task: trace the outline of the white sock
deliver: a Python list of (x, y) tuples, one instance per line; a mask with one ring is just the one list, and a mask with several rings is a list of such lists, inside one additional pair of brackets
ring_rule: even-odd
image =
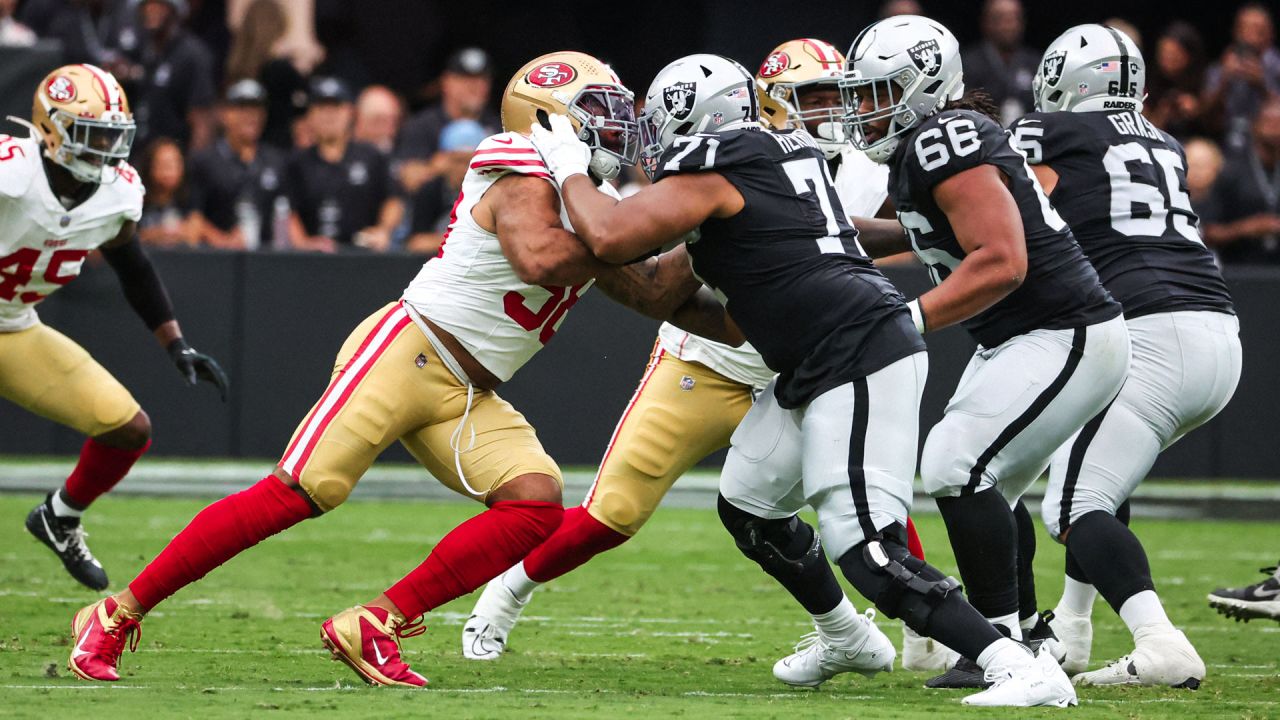
[(1121, 618), (1132, 633), (1145, 626), (1161, 625), (1172, 626), (1170, 621), (1156, 593), (1151, 590), (1139, 592), (1126, 600), (1122, 605), (1119, 612)]
[(1030, 616), (1019, 620), (1019, 626), (1023, 633), (1025, 634), (1034, 628), (1037, 624), (1040, 617), (1038, 613), (1035, 613)]
[(1019, 623), (1018, 613), (1015, 612), (1005, 616), (991, 617), (986, 618), (991, 624), (1002, 626), (1009, 630), (1011, 639), (1015, 640), (1019, 640), (1023, 637)]
[(847, 597), (843, 597), (838, 605), (828, 613), (811, 615), (822, 639), (829, 641), (844, 641), (855, 635), (861, 626), (857, 619), (858, 615), (856, 609)]
[(1091, 584), (1080, 582), (1068, 576), (1065, 580), (1064, 590), (1057, 607), (1078, 615), (1091, 616), (1094, 603), (1098, 594), (1096, 588)]
[(519, 603), (526, 603), (534, 591), (542, 584), (529, 578), (524, 568), (522, 561), (505, 572), (501, 577), (503, 584)]
[(54, 515), (63, 518), (79, 518), (83, 515), (84, 510), (73, 507), (67, 503), (63, 497), (62, 489), (53, 493), (50, 502)]
[(1018, 667), (1034, 661), (1034, 657), (1027, 648), (1018, 643), (1006, 638), (1001, 638), (985, 648), (976, 659), (977, 664), (985, 670), (992, 667), (1001, 668)]

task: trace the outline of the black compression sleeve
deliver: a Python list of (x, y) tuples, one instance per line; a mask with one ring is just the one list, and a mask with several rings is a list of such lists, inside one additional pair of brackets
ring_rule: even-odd
[(174, 313), (167, 291), (139, 242), (134, 240), (119, 246), (101, 249), (103, 256), (118, 276), (125, 296), (130, 305), (151, 331), (165, 323), (174, 319)]

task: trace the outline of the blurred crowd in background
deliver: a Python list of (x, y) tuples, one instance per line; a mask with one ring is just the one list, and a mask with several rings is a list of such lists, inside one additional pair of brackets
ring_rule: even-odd
[[(23, 0), (0, 0), (0, 46), (20, 47), (57, 43), (66, 62), (91, 62), (112, 71), (126, 87), (139, 128), (133, 159), (148, 189), (140, 237), (151, 246), (238, 249), (437, 253), (472, 150), (487, 136), (501, 130), (496, 110), (506, 78), (494, 76), (494, 63), (485, 47), (453, 47), (439, 76), (412, 93), (392, 89), (393, 82), (353, 66), (350, 48), (318, 42), (314, 0)], [(1280, 57), (1271, 10), (1262, 3), (1245, 3), (1236, 9), (1230, 38), (1207, 38), (1190, 22), (1171, 19), (1157, 37), (1145, 37), (1124, 17), (1102, 20), (1134, 37), (1147, 60), (1146, 116), (1184, 143), (1188, 164), (1187, 188), (1207, 242), (1224, 262), (1280, 263)], [(962, 53), (967, 87), (989, 91), (1008, 123), (1032, 110), (1031, 85), (1043, 49), (1026, 45), (1023, 0), (987, 0), (975, 20), (980, 31)], [(880, 16), (928, 13), (917, 0), (889, 0), (880, 7)], [(633, 90), (642, 93), (648, 78), (629, 78)], [(759, 58), (736, 58), (753, 71)], [(640, 173), (630, 174), (627, 183), (643, 183)]]

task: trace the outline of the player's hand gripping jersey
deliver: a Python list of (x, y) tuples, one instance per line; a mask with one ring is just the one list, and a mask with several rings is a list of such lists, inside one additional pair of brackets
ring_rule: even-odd
[[(531, 286), (520, 279), (503, 252), (497, 236), (477, 225), (471, 212), (487, 190), (501, 177), (513, 173), (552, 180), (538, 152), (525, 136), (515, 133), (503, 133), (485, 139), (476, 150), (462, 184), (439, 255), (427, 262), (404, 292), (404, 302), (454, 336), (479, 363), (502, 381), (509, 380), (555, 333), (570, 308), (593, 283), (589, 282), (573, 287)], [(566, 229), (573, 230), (562, 206), (560, 219)], [(615, 189), (604, 183), (599, 189), (617, 198)]]
[(1016, 144), (1031, 164), (1051, 164), (1059, 177), (1050, 199), (1071, 225), (1071, 230), (1112, 295), (1124, 306), (1126, 317), (1133, 318), (1161, 312), (1202, 310), (1232, 312), (1231, 298), (1211, 253), (1204, 245), (1187, 191), (1185, 152), (1177, 141), (1133, 110), (1119, 110), (1111, 112), (1067, 112), (1031, 113), (1011, 126)]
[(1026, 278), (1018, 288), (995, 305), (962, 324), (983, 347), (993, 348), (1014, 337), (1036, 329), (1063, 329), (1088, 326), (1117, 316), (1121, 309), (1099, 282), (1099, 277), (1072, 236), (1071, 230), (1051, 205), (1009, 135), (986, 115), (966, 110), (948, 110), (930, 117), (900, 143), (891, 161), (890, 191), (917, 258), (927, 265), (934, 284), (942, 282), (966, 257), (946, 216), (933, 199), (932, 189), (939, 183), (962, 172), (986, 164), (994, 165), (1005, 175), (1023, 222), (1027, 255)]
[(70, 210), (66, 210), (47, 182), (42, 164), (40, 143), (35, 139), (0, 135), (0, 321), (0, 332), (15, 332), (39, 323), (34, 305), (78, 276), (88, 253), (116, 237), (125, 221), (137, 221), (141, 215), (144, 190), (133, 168), (122, 162), (114, 170), (106, 169), (108, 181), (100, 185), (88, 200)]
[(680, 138), (659, 161), (655, 182), (670, 174), (714, 170), (731, 182), (744, 198), (744, 209), (732, 218), (707, 220), (689, 250), (696, 273), (726, 301), (726, 308), (771, 369), (780, 373), (777, 389), (779, 402), (788, 407), (797, 407), (826, 390), (861, 377), (925, 348), (916, 331), (880, 334), (873, 343), (867, 340), (884, 325), (897, 322), (912, 325), (898, 291), (867, 259), (833, 189), (824, 157), (808, 134), (797, 131), (769, 131), (753, 128)]

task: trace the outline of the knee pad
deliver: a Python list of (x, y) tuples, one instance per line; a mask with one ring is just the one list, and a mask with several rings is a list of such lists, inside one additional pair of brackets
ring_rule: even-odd
[(610, 489), (599, 493), (591, 500), (591, 506), (600, 517), (601, 522), (616, 532), (633, 537), (649, 518), (654, 510), (653, 506), (641, 506), (632, 496), (625, 492)]
[(823, 551), (820, 539), (814, 529), (795, 516), (783, 519), (772, 519), (760, 518), (737, 508), (720, 495), (718, 506), (720, 518), (745, 556), (756, 562), (773, 577), (799, 575), (816, 563), (824, 562)]
[(323, 512), (331, 511), (343, 503), (348, 497), (354, 488), (348, 479), (336, 476), (319, 473), (308, 473), (304, 472), (298, 484), (315, 505)]
[(840, 564), (859, 591), (873, 601), (878, 609), (890, 618), (901, 618), (911, 629), (923, 634), (934, 608), (941, 604), (951, 592), (962, 589), (959, 582), (911, 555), (902, 539), (901, 526), (895, 524), (854, 548), (842, 558)]

